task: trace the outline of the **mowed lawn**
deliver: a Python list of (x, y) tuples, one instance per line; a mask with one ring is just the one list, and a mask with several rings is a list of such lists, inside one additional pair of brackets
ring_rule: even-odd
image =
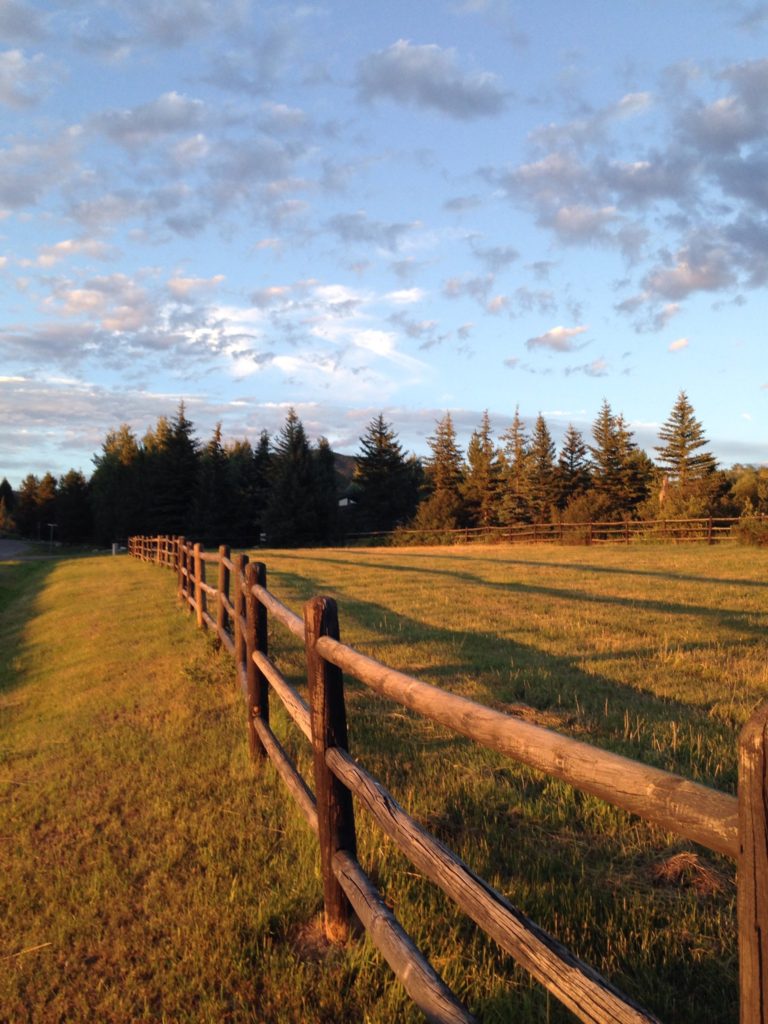
[[(270, 767), (249, 765), (242, 709), (229, 662), (177, 607), (172, 573), (122, 557), (0, 565), (0, 944), (0, 1021), (419, 1021), (378, 954), (363, 940), (339, 950), (324, 946), (318, 925), (321, 907), (315, 843)], [(735, 792), (737, 732), (752, 710), (768, 699), (768, 556), (754, 548), (656, 545), (600, 548), (486, 547), (258, 552), (268, 567), (270, 589), (297, 611), (310, 595), (327, 592), (338, 599), (343, 639), (396, 668), (570, 735)], [(667, 1021), (737, 1021), (734, 871), (732, 863), (414, 718), (349, 681), (351, 749), (415, 815), (515, 904)], [(572, 1020), (405, 861), (359, 812), (360, 857), (403, 923), (451, 986), (483, 1021)], [(278, 626), (271, 637), (272, 656), (300, 686), (303, 652)], [(304, 769), (308, 762), (305, 742), (272, 703), (275, 729)]]

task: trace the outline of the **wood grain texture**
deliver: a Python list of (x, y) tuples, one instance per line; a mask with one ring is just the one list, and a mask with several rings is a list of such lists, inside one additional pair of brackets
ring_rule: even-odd
[(334, 873), (356, 913), (374, 944), (378, 948), (412, 1000), (424, 1014), (427, 1020), (436, 1024), (476, 1024), (476, 1020), (456, 998), (402, 928), (356, 860), (343, 850), (333, 856)]
[(282, 780), (295, 799), (305, 819), (317, 835), (318, 829), (316, 800), (314, 795), (299, 772), (296, 766), (272, 731), (268, 724), (259, 719), (254, 719), (254, 725), (260, 741), (273, 765), (280, 775)]
[(306, 737), (311, 741), (312, 737), (309, 706), (295, 689), (289, 685), (271, 660), (265, 655), (257, 650), (253, 656), (257, 666), (262, 672), (285, 707), (288, 714)]
[(718, 852), (738, 857), (738, 803), (735, 797), (537, 726), (446, 691), (389, 668), (328, 637), (318, 640), (318, 653), (384, 696), (473, 740), (533, 767)]
[(737, 871), (737, 893), (741, 1024), (768, 1024), (768, 759), (766, 749), (768, 738), (768, 707), (763, 707), (749, 720), (742, 731), (739, 742), (739, 802), (741, 842)]
[(255, 592), (257, 598), (271, 614), (295, 635), (304, 640), (304, 621), (281, 602), (264, 587), (258, 586)]
[(657, 1018), (634, 1003), (513, 906), (446, 847), (417, 824), (379, 783), (355, 762), (344, 749), (327, 749), (326, 758), (329, 769), (354, 793), (385, 832), (420, 871), (436, 884), (496, 942), (577, 1016), (579, 1020), (593, 1024), (658, 1024)]
[(348, 900), (333, 872), (332, 860), (335, 853), (342, 849), (356, 858), (356, 841), (352, 797), (346, 786), (335, 777), (326, 764), (326, 750), (331, 747), (347, 748), (347, 733), (342, 674), (338, 668), (324, 660), (317, 652), (317, 640), (326, 634), (338, 638), (338, 618), (336, 604), (331, 598), (317, 597), (306, 603), (304, 610), (305, 643), (311, 717), (315, 792), (317, 802), (318, 824), (326, 935), (330, 942), (344, 942), (350, 935), (350, 908)]

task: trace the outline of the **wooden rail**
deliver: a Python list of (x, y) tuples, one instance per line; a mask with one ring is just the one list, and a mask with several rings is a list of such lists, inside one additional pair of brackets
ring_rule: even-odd
[(523, 523), (504, 526), (469, 527), (450, 530), (401, 528), (395, 532), (373, 532), (347, 534), (348, 541), (372, 539), (386, 540), (396, 537), (412, 543), (492, 541), (507, 543), (546, 543), (579, 544), (630, 543), (648, 541), (671, 541), (677, 543), (713, 543), (734, 539), (733, 527), (743, 521), (735, 517), (709, 517), (694, 519), (673, 518), (653, 520), (629, 520), (571, 523), (557, 522)]
[[(386, 666), (340, 642), (337, 606), (331, 598), (317, 597), (306, 602), (302, 619), (267, 590), (266, 566), (236, 557), (223, 545), (215, 554), (179, 538), (130, 538), (128, 551), (135, 557), (176, 570), (181, 606), (194, 613), (199, 627), (212, 630), (232, 654), (248, 710), (248, 736), (253, 759), (269, 758), (319, 841), (326, 933), (332, 941), (346, 941), (353, 911), (427, 1020), (453, 1024), (473, 1020), (403, 931), (356, 860), (354, 805), (364, 809), (412, 862), (523, 967), (581, 1020), (598, 1024), (637, 1024), (656, 1020), (524, 915), (414, 820), (348, 751), (343, 672), (350, 674), (376, 692), (469, 738), (737, 861), (740, 1024), (768, 1024), (768, 706), (755, 713), (739, 739), (739, 798), (561, 735), (445, 691)], [(309, 703), (285, 680), (267, 651), (267, 614), (305, 644)], [(269, 691), (282, 701), (289, 718), (312, 745), (313, 785), (306, 781), (269, 726)], [(217, 586), (205, 581), (207, 567), (217, 567)]]

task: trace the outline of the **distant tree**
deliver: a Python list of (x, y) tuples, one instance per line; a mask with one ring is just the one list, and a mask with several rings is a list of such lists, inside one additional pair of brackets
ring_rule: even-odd
[(71, 468), (59, 481), (56, 503), (56, 520), (58, 524), (57, 537), (67, 543), (84, 543), (92, 537), (93, 528), (89, 485), (83, 473)]
[(415, 529), (450, 530), (462, 526), (464, 521), (461, 491), (464, 475), (463, 454), (457, 443), (455, 429), (449, 412), (436, 425), (435, 434), (427, 439), (432, 455), (427, 460), (425, 474), (429, 494), (420, 504), (413, 522)]
[(467, 450), (467, 468), (461, 488), (464, 505), (464, 513), (468, 524), (477, 527), (487, 527), (497, 524), (499, 513), (501, 470), (498, 451), (492, 438), (490, 419), (486, 409), (483, 415), (480, 427), (472, 433)]
[(194, 427), (186, 415), (185, 403), (181, 400), (172, 421), (158, 422), (154, 449), (149, 460), (149, 489), (151, 501), (151, 512), (152, 532), (167, 534), (191, 534), (199, 465), (199, 444), (194, 435)]
[(570, 424), (565, 433), (556, 468), (556, 505), (563, 510), (575, 496), (586, 493), (590, 489), (591, 479), (588, 458), (588, 450), (581, 433)]
[(357, 527), (363, 531), (390, 531), (413, 515), (418, 501), (418, 491), (414, 484), (413, 474), (394, 429), (380, 414), (372, 419), (360, 440), (360, 449), (357, 455), (353, 481), (356, 504), (355, 517)]
[(696, 418), (685, 391), (680, 391), (669, 417), (659, 430), (659, 438), (662, 444), (654, 447), (658, 454), (658, 464), (673, 484), (677, 484), (684, 493), (688, 486), (710, 476), (717, 468), (716, 460), (710, 453), (702, 450), (708, 443), (701, 424)]
[(95, 537), (98, 543), (107, 544), (124, 540), (131, 534), (145, 532), (145, 521), (143, 515), (143, 500), (139, 445), (133, 431), (126, 423), (116, 430), (109, 431), (102, 445), (102, 452), (94, 457), (95, 468), (90, 480)]
[(292, 407), (274, 443), (270, 479), (270, 487), (265, 516), (267, 541), (271, 546), (282, 547), (303, 546), (314, 542), (317, 532), (317, 526), (314, 520), (316, 508), (312, 493), (314, 480), (311, 450), (303, 425)]
[(335, 457), (327, 438), (321, 436), (316, 448), (312, 453), (312, 472), (313, 478), (312, 496), (315, 506), (315, 542), (325, 544), (334, 542), (337, 538), (338, 524), (338, 498), (336, 480)]
[(539, 522), (549, 521), (556, 496), (555, 458), (556, 450), (543, 415), (539, 412), (533, 431), (528, 454), (528, 480), (530, 491), (530, 510), (533, 520)]
[(196, 489), (192, 519), (192, 531), (195, 537), (199, 538), (210, 544), (218, 545), (230, 539), (232, 504), (232, 496), (229, 485), (230, 481), (228, 470), (228, 455), (222, 443), (221, 423), (217, 423), (212, 436), (198, 456), (195, 485)]
[(15, 519), (18, 530), (22, 536), (38, 539), (41, 537), (37, 497), (40, 484), (39, 478), (35, 475), (30, 473), (25, 477), (20, 486), (15, 511)]
[(15, 532), (16, 527), (14, 519), (6, 504), (6, 498), (0, 495), (0, 537)]
[(512, 424), (501, 436), (503, 444), (503, 468), (502, 472), (503, 484), (501, 503), (501, 516), (504, 524), (509, 525), (531, 521), (530, 453), (529, 440), (517, 406)]
[(0, 481), (0, 500), (4, 501), (8, 514), (12, 514), (15, 507), (16, 499), (14, 491), (7, 478), (3, 477), (2, 481)]
[(653, 464), (645, 454), (639, 450), (622, 415), (615, 415), (606, 399), (603, 404), (593, 425), (594, 444), (589, 446), (592, 459), (592, 476), (593, 488), (607, 517), (618, 519), (634, 515), (637, 508), (648, 496), (653, 472)]
[(37, 515), (39, 526), (39, 535), (44, 539), (49, 539), (51, 524), (54, 524), (54, 536), (59, 537), (55, 532), (56, 525), (58, 486), (57, 478), (51, 472), (46, 472), (41, 479), (38, 488), (36, 497)]

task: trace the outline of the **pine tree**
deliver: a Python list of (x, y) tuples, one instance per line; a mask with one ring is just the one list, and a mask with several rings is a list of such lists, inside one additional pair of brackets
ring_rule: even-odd
[(531, 507), (529, 443), (522, 418), (519, 413), (519, 407), (516, 407), (513, 422), (501, 437), (503, 444), (503, 487), (501, 503), (501, 515), (504, 525), (529, 522), (531, 518)]
[(320, 436), (316, 448), (312, 453), (312, 467), (314, 480), (312, 491), (315, 508), (315, 542), (327, 544), (336, 540), (338, 527), (338, 498), (336, 480), (335, 457), (327, 438)]
[(463, 454), (457, 443), (455, 431), (450, 413), (446, 414), (436, 425), (435, 434), (427, 439), (432, 453), (426, 464), (426, 481), (430, 495), (419, 505), (413, 524), (416, 529), (445, 531), (463, 526), (463, 509), (460, 491), (464, 475)]
[(222, 443), (221, 423), (217, 423), (211, 438), (199, 455), (193, 518), (193, 532), (195, 536), (210, 544), (220, 544), (229, 539), (232, 502), (229, 486), (228, 457)]
[(83, 543), (91, 537), (93, 528), (89, 485), (81, 471), (70, 469), (59, 482), (56, 504), (56, 520), (58, 524), (57, 536), (63, 541), (69, 543)]
[(678, 485), (684, 493), (688, 486), (707, 477), (717, 469), (716, 459), (709, 453), (701, 450), (708, 444), (701, 424), (695, 417), (693, 408), (689, 401), (685, 391), (681, 391), (667, 420), (659, 431), (659, 439), (664, 443), (654, 447), (659, 454), (658, 461), (661, 468), (673, 483)]
[(304, 428), (295, 410), (291, 408), (275, 442), (270, 479), (270, 488), (265, 517), (267, 541), (271, 546), (282, 547), (302, 546), (312, 543), (316, 536), (315, 505), (312, 494), (314, 481), (311, 452)]
[(357, 526), (364, 531), (390, 531), (413, 515), (417, 502), (418, 494), (413, 485), (413, 476), (395, 431), (380, 412), (369, 424), (360, 441), (360, 451), (356, 458), (354, 481), (356, 502), (355, 517)]
[(97, 542), (107, 544), (117, 541), (125, 541), (130, 534), (146, 532), (142, 509), (142, 477), (140, 473), (140, 450), (134, 433), (126, 423), (117, 430), (108, 432), (102, 446), (102, 454), (94, 456), (95, 469), (90, 482), (91, 487), (95, 534)]
[(15, 512), (16, 527), (22, 536), (40, 539), (37, 500), (37, 495), (40, 481), (36, 475), (28, 474), (23, 480), (19, 489)]
[(476, 527), (490, 527), (498, 522), (499, 509), (501, 468), (496, 447), (492, 439), (489, 415), (485, 410), (480, 427), (472, 434), (467, 450), (467, 468), (461, 491), (464, 502), (465, 518), (470, 525)]
[(591, 479), (587, 455), (588, 450), (581, 433), (569, 424), (564, 436), (563, 443), (558, 459), (556, 473), (557, 494), (556, 501), (558, 507), (563, 510), (575, 496), (586, 493), (590, 487)]
[(605, 399), (593, 426), (594, 445), (588, 446), (592, 459), (592, 474), (593, 488), (601, 514), (610, 518), (620, 518), (633, 515), (638, 505), (648, 496), (653, 467), (647, 455), (639, 450), (631, 432), (623, 416), (614, 414)]
[(551, 510), (555, 500), (555, 446), (543, 416), (540, 412), (535, 424), (528, 454), (530, 498), (530, 509), (535, 522), (544, 522), (550, 519)]
[(2, 481), (0, 481), (0, 500), (4, 500), (6, 510), (9, 515), (13, 513), (16, 500), (14, 490), (6, 477), (3, 477)]

